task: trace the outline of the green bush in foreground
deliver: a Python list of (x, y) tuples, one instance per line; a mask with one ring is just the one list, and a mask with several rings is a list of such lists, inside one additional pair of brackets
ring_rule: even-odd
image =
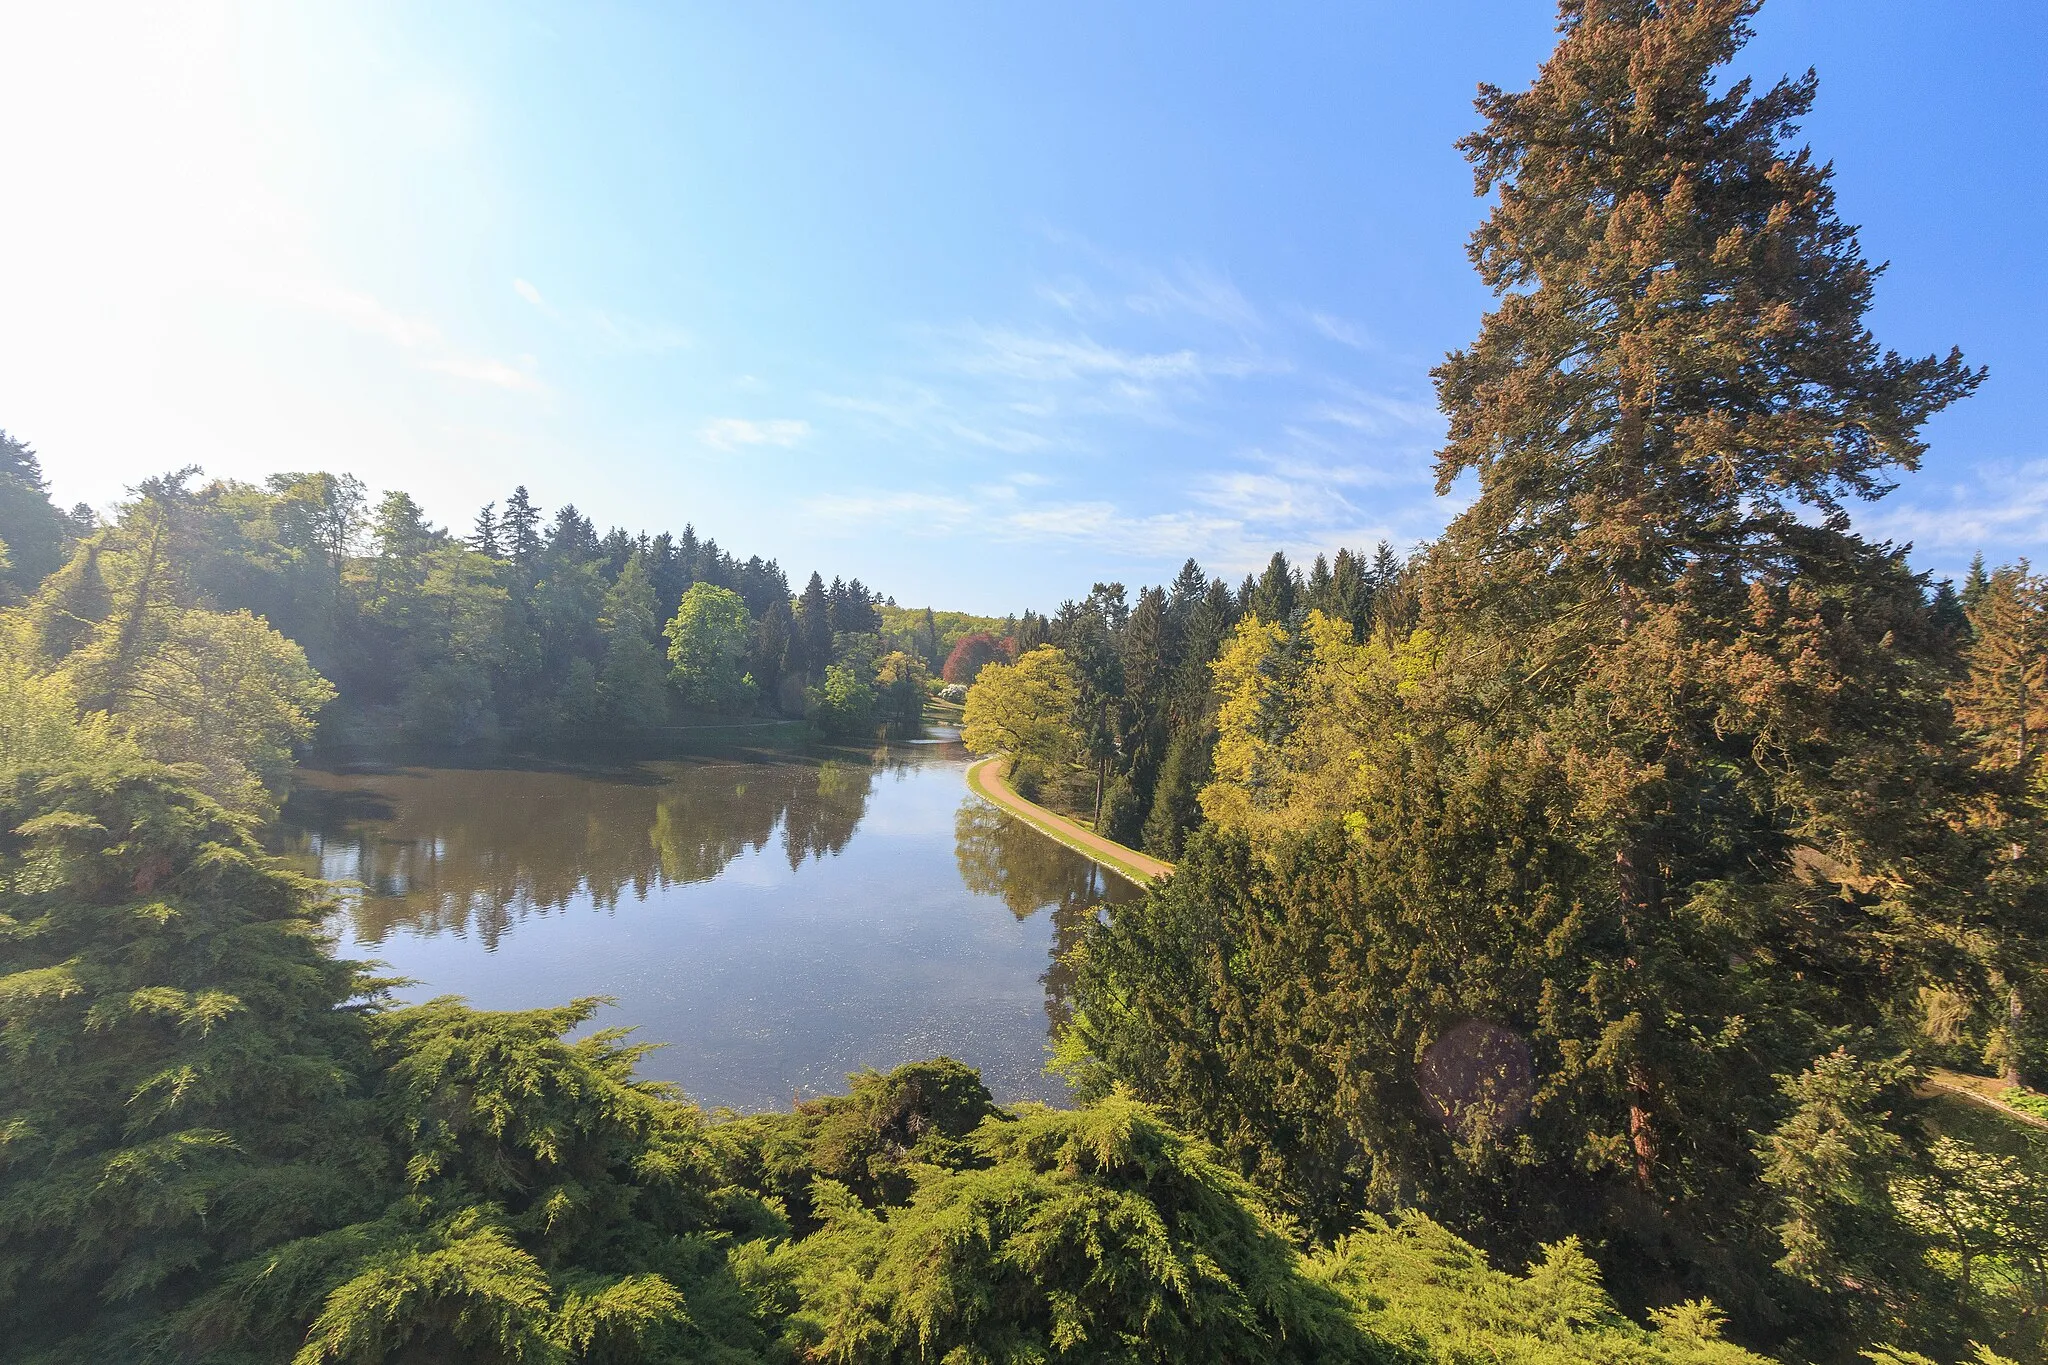
[(0, 786), (0, 1196), (0, 1357), (16, 1361), (801, 1361), (875, 1362), (1580, 1360), (1746, 1358), (1712, 1339), (1706, 1309), (1642, 1330), (1620, 1320), (1582, 1255), (1560, 1248), (1526, 1281), (1492, 1271), (1470, 1247), (1425, 1222), (1378, 1226), (1312, 1258), (1211, 1151), (1122, 1094), (1073, 1112), (996, 1109), (974, 1071), (945, 1059), (854, 1077), (851, 1092), (779, 1114), (714, 1118), (633, 1072), (640, 1050), (611, 1030), (568, 1041), (598, 1002), (516, 1013), (477, 1012), (452, 999), (393, 1009), (350, 966), (330, 960), (314, 931), (325, 889), (265, 859), (248, 822), (193, 789), (190, 775), (114, 746), (89, 746)]

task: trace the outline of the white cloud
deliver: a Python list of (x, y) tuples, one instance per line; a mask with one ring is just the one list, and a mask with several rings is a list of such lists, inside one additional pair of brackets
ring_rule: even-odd
[(1367, 333), (1357, 325), (1339, 317), (1318, 311), (1312, 311), (1306, 316), (1312, 328), (1325, 338), (1356, 350), (1364, 350), (1372, 343)]
[(807, 437), (811, 429), (808, 422), (798, 419), (777, 419), (755, 420), (739, 418), (718, 418), (705, 423), (698, 433), (704, 443), (718, 449), (729, 450), (750, 446), (793, 447)]
[(1126, 306), (1136, 313), (1153, 316), (1182, 313), (1239, 330), (1255, 330), (1263, 325), (1260, 315), (1232, 281), (1199, 264), (1183, 263), (1171, 276), (1147, 271), (1143, 288), (1126, 297)]
[(1120, 350), (1084, 337), (1029, 336), (1003, 328), (980, 331), (977, 348), (959, 357), (959, 366), (969, 372), (993, 374), (1033, 382), (1061, 382), (1103, 376), (1149, 383), (1199, 378), (1206, 370), (1196, 352), (1186, 349), (1152, 354)]
[[(823, 394), (819, 400), (837, 409), (863, 417), (894, 432), (913, 435), (935, 448), (956, 449), (961, 443), (1006, 454), (1023, 454), (1044, 448), (1049, 442), (1044, 436), (1004, 422), (972, 423), (962, 418), (948, 402), (928, 387), (894, 385), (892, 397), (858, 397)], [(1052, 415), (1050, 407), (1023, 415)]]
[(1356, 509), (1327, 480), (1284, 477), (1278, 474), (1236, 470), (1207, 474), (1197, 479), (1191, 491), (1197, 501), (1225, 512), (1242, 522), (1272, 525), (1287, 523), (1325, 525), (1343, 521), (1356, 514)]
[(248, 275), (236, 282), (261, 297), (312, 314), (328, 317), (389, 343), (420, 369), (512, 390), (543, 392), (547, 389), (537, 375), (537, 362), (533, 356), (522, 356), (513, 361), (465, 352), (449, 343), (439, 327), (430, 320), (402, 313), (368, 294), (318, 277), (281, 275), (262, 276)]
[(533, 374), (536, 363), (532, 356), (520, 356), (517, 364), (487, 358), (451, 356), (428, 360), (423, 367), (437, 372), (513, 390), (543, 391), (545, 387)]
[(1854, 509), (1854, 522), (1862, 534), (1914, 545), (1915, 560), (1941, 574), (1959, 574), (1972, 554), (1981, 550), (1994, 565), (2024, 556), (2040, 557), (2048, 543), (2048, 458), (1983, 462), (1971, 468), (1966, 478), (1943, 486), (1926, 483), (1909, 475), (1902, 489), (1878, 504)]
[(534, 306), (545, 308), (542, 296), (536, 286), (522, 278), (515, 278), (512, 283), (513, 290), (523, 299)]
[(1433, 439), (1443, 428), (1443, 417), (1432, 404), (1366, 392), (1347, 385), (1340, 387), (1340, 401), (1320, 403), (1310, 408), (1309, 419), (1344, 427), (1363, 434), (1375, 435), (1428, 433)]

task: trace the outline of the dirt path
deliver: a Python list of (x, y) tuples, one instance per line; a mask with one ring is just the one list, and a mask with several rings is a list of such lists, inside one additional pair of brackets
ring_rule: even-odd
[(1172, 865), (1093, 833), (1073, 821), (1018, 795), (1005, 781), (1006, 761), (999, 756), (980, 760), (968, 768), (967, 781), (970, 789), (1020, 818), (1061, 843), (1142, 886), (1172, 873)]
[(1930, 1070), (1922, 1090), (1946, 1093), (1997, 1111), (2019, 1122), (2048, 1130), (2048, 1121), (2014, 1107), (1998, 1097), (2005, 1087), (2003, 1082), (1994, 1078), (1973, 1076), (1940, 1068)]

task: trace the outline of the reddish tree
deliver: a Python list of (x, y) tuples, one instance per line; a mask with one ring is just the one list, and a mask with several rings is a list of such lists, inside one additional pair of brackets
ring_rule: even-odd
[(1002, 644), (986, 632), (974, 632), (960, 638), (946, 659), (940, 673), (945, 682), (971, 685), (982, 669), (990, 663), (1003, 661), (1006, 657)]

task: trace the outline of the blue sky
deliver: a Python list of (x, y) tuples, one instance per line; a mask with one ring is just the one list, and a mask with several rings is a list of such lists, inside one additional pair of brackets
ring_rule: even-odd
[[(1458, 505), (1432, 492), (1429, 457), (1441, 432), (1427, 370), (1473, 334), (1487, 303), (1462, 250), (1482, 211), (1453, 141), (1471, 127), (1474, 84), (1526, 85), (1555, 36), (1542, 3), (564, 6), (370, 4), (11, 7), (0, 21), (0, 425), (38, 446), (60, 499), (106, 505), (140, 477), (188, 462), (226, 476), (326, 466), (415, 493), (436, 520), (458, 525), (521, 482), (549, 506), (572, 500), (602, 526), (697, 528), (736, 550), (860, 577), (901, 601), (997, 612), (1054, 604), (1099, 579), (1157, 582), (1189, 555), (1235, 577), (1269, 555), (1433, 536)], [(1923, 568), (1959, 573), (1973, 551), (2048, 559), (2048, 444), (2038, 420), (2048, 357), (2037, 237), (2048, 193), (2048, 9), (2024, 3), (1772, 0), (1741, 68), (1766, 77), (1817, 66), (1822, 96), (1806, 136), (1838, 166), (1842, 204), (1873, 258), (1892, 261), (1872, 322), (1882, 342), (1911, 353), (1958, 345), (1993, 372), (1979, 396), (1937, 421), (1925, 469), (1859, 518), (1871, 532), (1913, 542)]]

